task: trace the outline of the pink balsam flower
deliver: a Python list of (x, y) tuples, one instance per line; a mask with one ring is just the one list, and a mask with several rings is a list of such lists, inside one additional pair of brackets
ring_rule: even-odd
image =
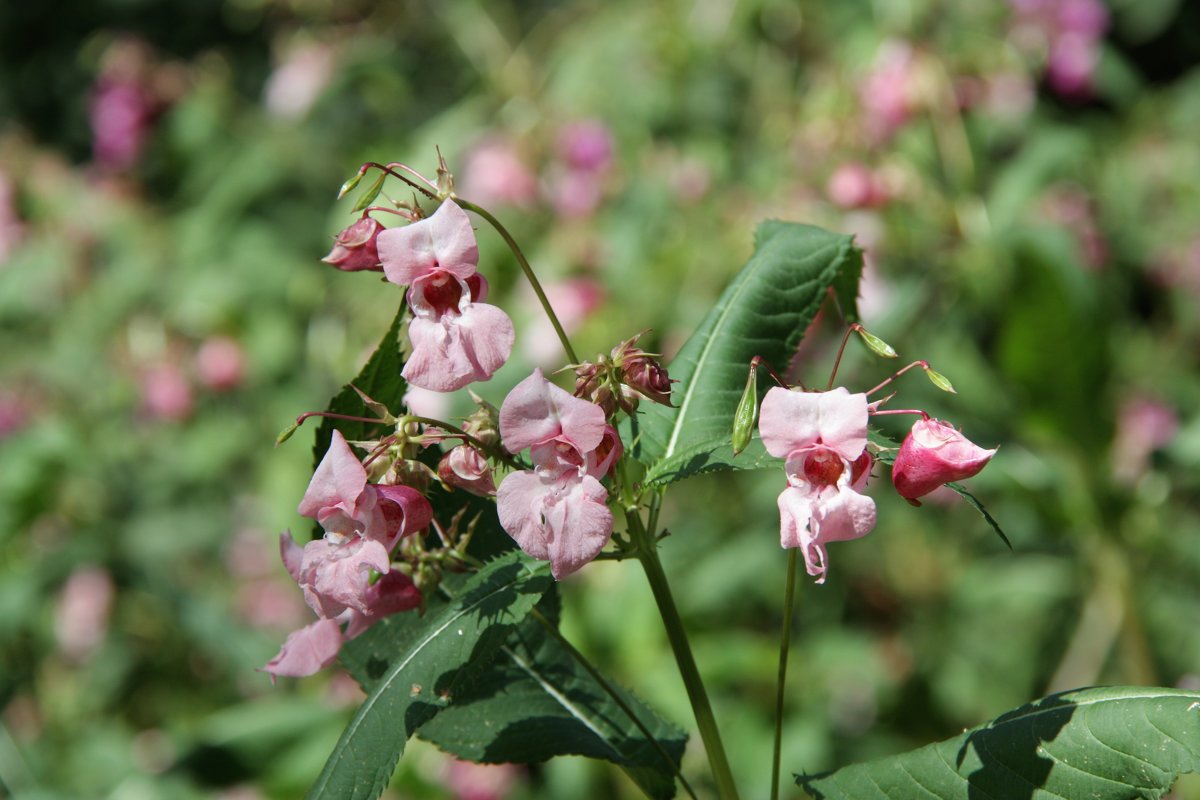
[(760, 422), (760, 435), (769, 454), (784, 459), (788, 485), (777, 500), (781, 514), (781, 545), (786, 548), (801, 547), (808, 573), (823, 584), (827, 566), (826, 543), (859, 538), (872, 531), (876, 521), (875, 501), (857, 492), (866, 483), (871, 459), (866, 452), (868, 407), (865, 394), (852, 394), (840, 387), (827, 392), (809, 393), (772, 388), (762, 403)]
[[(306, 602), (321, 619), (290, 635), (280, 653), (263, 668), (274, 675), (308, 675), (324, 667), (334, 659), (343, 639), (339, 624), (349, 622), (345, 638), (356, 635), (382, 616), (417, 606), (421, 599), (407, 576), (391, 574), (390, 551), (401, 538), (429, 526), (433, 512), (427, 500), (412, 487), (369, 485), (365, 469), (340, 432), (334, 431), (329, 449), (314, 474), (297, 511), (316, 520), (325, 530), (324, 538), (308, 542), (302, 549), (287, 532), (280, 535), (280, 551), (285, 567), (303, 591)], [(372, 585), (372, 572), (383, 576)]]
[(914, 505), (919, 505), (918, 498), (949, 482), (960, 480), (974, 476), (988, 463), (997, 450), (980, 448), (970, 441), (951, 425), (934, 419), (922, 418), (916, 422), (900, 448), (892, 468), (893, 484), (900, 495)]
[(607, 506), (607, 492), (600, 482), (621, 454), (621, 443), (614, 428), (606, 423), (604, 411), (597, 406), (575, 397), (546, 380), (539, 369), (509, 392), (500, 410), (500, 432), (506, 448), (514, 454), (529, 447), (534, 469), (510, 473), (498, 488), (497, 501), (500, 523), (526, 554), (536, 559), (549, 560), (555, 580), (564, 578), (595, 558), (612, 536), (613, 518)]
[(478, 249), (468, 216), (454, 201), (446, 200), (431, 217), (404, 227), (385, 230), (377, 238), (377, 248), (388, 281), (408, 287), (408, 302), (414, 316), (408, 328), (413, 350), (401, 374), (414, 386), (441, 392), (455, 391), (473, 382), (489, 379), (506, 361), (513, 346), (514, 332), (511, 320), (501, 309), (484, 303), (488, 283), (477, 273)]

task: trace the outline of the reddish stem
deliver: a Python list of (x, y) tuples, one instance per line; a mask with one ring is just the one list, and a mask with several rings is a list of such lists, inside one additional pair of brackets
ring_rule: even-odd
[[(757, 355), (752, 358), (750, 364), (751, 370), (755, 369), (761, 366), (768, 371), (769, 375), (778, 383), (780, 387), (787, 389), (791, 388), (787, 382), (778, 374), (762, 356)], [(802, 383), (796, 382), (801, 389), (807, 391)]]
[(897, 409), (895, 410), (877, 411), (871, 412), (874, 416), (891, 415), (914, 414), (922, 416), (927, 421), (930, 417), (928, 413), (922, 410), (916, 409)]
[(836, 375), (848, 341), (852, 333), (863, 329), (860, 323), (852, 323), (848, 327), (844, 335), (836, 357), (830, 377), (828, 382), (826, 392), (833, 388)]
[(307, 412), (297, 417), (296, 422), (297, 426), (301, 425), (306, 420), (311, 417), (322, 417), (373, 424), (390, 424), (381, 419), (361, 417), (328, 412)]
[(929, 369), (929, 365), (927, 361), (923, 360), (919, 360), (911, 363), (902, 368), (886, 379), (878, 385), (866, 392), (867, 397), (883, 388), (903, 374), (913, 368), (919, 366), (925, 369)]

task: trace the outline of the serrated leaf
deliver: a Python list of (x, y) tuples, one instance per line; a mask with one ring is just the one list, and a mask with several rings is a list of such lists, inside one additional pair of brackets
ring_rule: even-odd
[(494, 559), (463, 585), (461, 595), (440, 610), (419, 618), (412, 614), (395, 615), (380, 621), (342, 650), (342, 661), (372, 689), (342, 735), (307, 797), (343, 800), (375, 800), (386, 787), (408, 738), (422, 725), (448, 705), (495, 652), (553, 583), (546, 562), (532, 562), (518, 552)]
[(629, 692), (613, 687), (661, 745), (665, 754), (652, 744), (607, 692), (540, 623), (530, 617), (512, 634), (489, 669), (438, 716), (420, 728), (420, 737), (461, 758), (482, 763), (539, 762), (559, 755), (577, 755), (606, 760), (621, 766), (649, 797), (664, 800), (675, 796), (675, 777), (687, 738), (683, 730), (664, 720)]
[(646, 483), (666, 483), (703, 471), (753, 468), (744, 454), (733, 460), (729, 442), (750, 359), (759, 354), (777, 369), (785, 369), (831, 286), (849, 320), (856, 317), (854, 300), (861, 268), (861, 253), (853, 245), (851, 237), (800, 224), (769, 220), (758, 227), (755, 252), (674, 360), (669, 371), (678, 384), (674, 396), (676, 408), (653, 405), (638, 417), (641, 439), (635, 455), (649, 467)]
[(822, 777), (799, 777), (796, 781), (819, 800), (886, 798), (892, 800), (974, 800), (978, 798), (1124, 800), (1161, 798), (1168, 792), (1180, 773), (1200, 770), (1200, 693), (1166, 688), (1112, 687), (1078, 690), (1056, 694), (1003, 715), (957, 737), (904, 754), (849, 766)]

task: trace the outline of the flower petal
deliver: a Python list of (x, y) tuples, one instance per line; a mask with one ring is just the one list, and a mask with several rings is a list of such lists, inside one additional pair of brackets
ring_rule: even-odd
[(504, 364), (510, 354), (514, 338), (512, 323), (506, 314), (497, 307), (473, 302), (460, 315), (448, 314), (437, 320), (414, 318), (409, 324), (409, 337), (414, 349), (401, 374), (414, 386), (440, 392), (455, 391), (473, 382), (487, 380)]
[(911, 502), (946, 483), (972, 477), (988, 463), (997, 450), (978, 447), (949, 424), (933, 419), (922, 419), (917, 421), (903, 443), (892, 467), (893, 483), (900, 495)]
[(785, 459), (792, 451), (810, 447), (815, 444), (824, 444), (849, 461), (857, 459), (865, 447), (868, 413), (865, 393), (851, 394), (842, 386), (827, 392), (798, 392), (775, 387), (768, 392), (761, 407), (759, 427), (761, 437), (769, 454)]
[(305, 546), (300, 585), (304, 592), (306, 601), (319, 616), (329, 618), (336, 616), (349, 607), (367, 614), (368, 608), (366, 595), (371, 570), (386, 574), (390, 569), (390, 561), (387, 550), (379, 541), (355, 536), (353, 541), (342, 544), (327, 540), (312, 541)]
[(293, 632), (286, 639), (279, 653), (261, 669), (275, 676), (303, 677), (314, 674), (335, 661), (343, 641), (339, 623), (332, 619), (321, 619)]
[(446, 270), (463, 279), (475, 273), (478, 261), (478, 248), (468, 215), (452, 201), (446, 200), (431, 217), (400, 228), (390, 228), (379, 233), (377, 240), (378, 253), (388, 280), (399, 285), (409, 285), (417, 278), (436, 269)]
[(353, 452), (340, 432), (334, 429), (328, 450), (316, 470), (298, 507), (298, 513), (316, 520), (328, 531), (346, 533), (352, 530), (363, 530), (366, 515), (374, 505), (374, 493), (366, 491), (367, 475), (360, 460)]
[(531, 471), (514, 472), (505, 478), (498, 490), (497, 505), (501, 524), (526, 554), (537, 559), (550, 561), (554, 578), (560, 579), (574, 572), (594, 558), (611, 538), (613, 522), (611, 513), (607, 506), (607, 492), (600, 483), (590, 476), (560, 475), (550, 480)]
[(516, 453), (530, 446), (560, 437), (567, 439), (582, 453), (590, 452), (598, 447), (605, 434), (606, 423), (603, 410), (594, 404), (576, 397), (546, 380), (540, 369), (535, 369), (531, 375), (516, 386), (505, 399), (500, 410), (500, 430), (505, 447), (511, 452)]

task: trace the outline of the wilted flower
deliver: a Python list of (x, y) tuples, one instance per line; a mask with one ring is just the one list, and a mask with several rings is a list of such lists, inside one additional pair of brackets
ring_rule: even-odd
[(598, 480), (607, 473), (621, 453), (620, 440), (599, 406), (574, 397), (547, 381), (538, 369), (513, 389), (500, 409), (500, 428), (505, 447), (514, 454), (528, 447), (535, 469), (510, 473), (499, 486), (497, 502), (500, 523), (524, 551), (533, 558), (550, 561), (554, 577), (561, 580), (594, 558), (611, 538), (613, 521), (607, 505), (607, 492)]
[(371, 217), (363, 217), (340, 232), (330, 253), (321, 260), (343, 271), (383, 270), (377, 247), (377, 238), (384, 229), (380, 223)]
[(828, 542), (860, 538), (872, 530), (876, 521), (875, 501), (855, 491), (865, 485), (872, 460), (866, 452), (868, 407), (865, 394), (850, 394), (844, 387), (817, 393), (796, 392), (776, 387), (770, 390), (763, 402), (760, 417), (760, 435), (769, 454), (785, 459), (788, 486), (777, 499), (781, 515), (781, 545), (802, 548), (807, 572), (823, 584), (827, 564), (825, 546)]
[(917, 499), (945, 484), (974, 476), (988, 463), (997, 450), (981, 448), (971, 442), (951, 425), (935, 419), (923, 418), (916, 422), (903, 443), (892, 467), (893, 484), (900, 495), (914, 505), (919, 505)]
[(442, 392), (455, 391), (474, 381), (487, 380), (509, 358), (515, 336), (510, 318), (499, 308), (480, 302), (486, 297), (487, 283), (477, 272), (478, 248), (467, 214), (452, 201), (446, 200), (433, 216), (404, 227), (385, 230), (378, 237), (379, 254), (389, 282), (409, 286), (408, 302), (414, 316), (408, 328), (413, 350), (401, 375), (415, 386)]

